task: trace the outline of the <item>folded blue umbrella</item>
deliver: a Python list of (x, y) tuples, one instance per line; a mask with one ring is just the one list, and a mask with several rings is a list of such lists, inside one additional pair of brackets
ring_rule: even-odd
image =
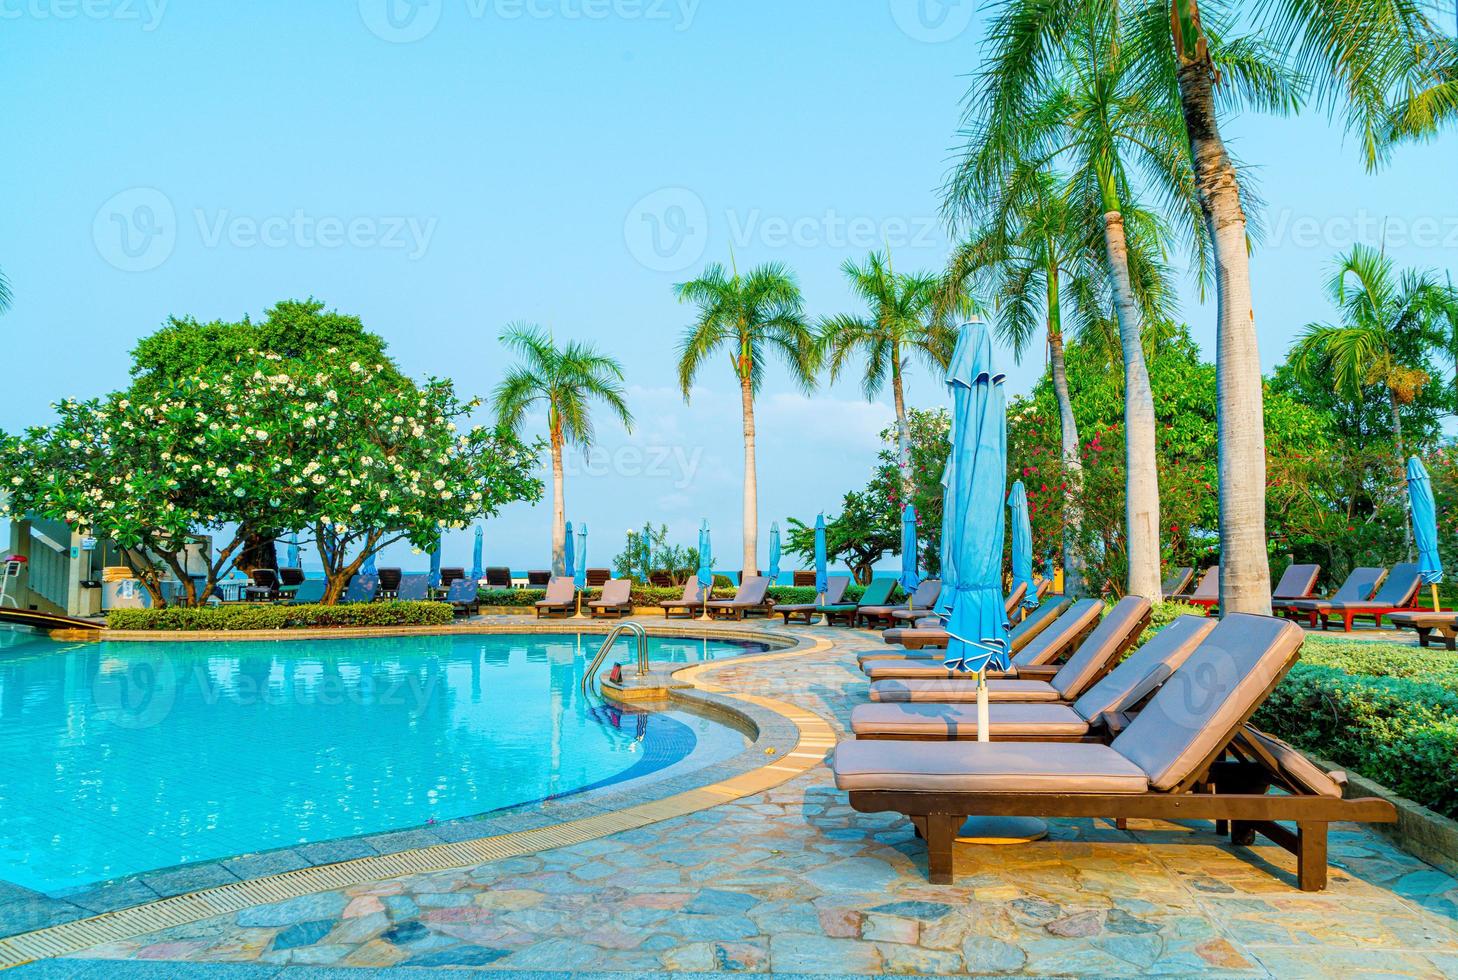
[(441, 564), (442, 538), (438, 535), (433, 549), (430, 554), (430, 564), (427, 584), (431, 588), (439, 588), (441, 584)]
[(712, 548), (710, 530), (707, 520), (702, 523), (700, 533), (699, 556), (700, 560), (697, 575), (697, 579), (700, 585), (705, 591), (706, 600), (713, 585), (712, 556)]
[(576, 554), (576, 567), (573, 575), (575, 588), (580, 591), (585, 590), (587, 586), (586, 579), (587, 547), (588, 527), (584, 524), (580, 524), (577, 529)]
[(777, 522), (773, 522), (770, 534), (769, 567), (766, 574), (772, 584), (777, 584), (781, 573), (780, 565), (782, 557), (782, 546), (780, 532)]
[(574, 534), (572, 522), (566, 521), (564, 531), (564, 576), (575, 578), (575, 563)]
[(983, 324), (971, 323), (963, 326), (947, 377), (953, 400), (953, 439), (951, 447), (949, 490), (952, 508), (944, 514), (944, 540), (949, 543), (957, 580), (947, 631), (950, 636), (945, 661), (950, 669), (961, 671), (1007, 670), (1009, 664), (1005, 599), (1002, 589), (1002, 566), (1005, 532), (1003, 509), (1006, 496), (1006, 418), (1004, 380), (993, 361), (990, 335)]
[(1008, 500), (1011, 513), (1012, 535), (1012, 566), (1014, 591), (1019, 584), (1026, 586), (1022, 606), (1028, 610), (1038, 607), (1037, 588), (1033, 580), (1032, 535), (1025, 486), (1020, 480), (1013, 484)]
[(1407, 476), (1413, 532), (1418, 552), (1418, 566), (1423, 583), (1434, 587), (1434, 609), (1439, 608), (1436, 586), (1443, 581), (1444, 570), (1439, 551), (1439, 540), (1435, 500), (1429, 476), (1422, 462), (1416, 457), (1411, 457), (1407, 465)]
[(478, 581), (484, 577), (483, 555), (484, 543), (484, 531), (482, 526), (478, 524), (474, 529), (473, 563), (471, 571), (471, 580)]
[(814, 534), (815, 566), (815, 586), (817, 594), (823, 598), (828, 591), (828, 567), (826, 529), (823, 512), (817, 516)]
[(287, 554), (287, 567), (294, 568), (301, 568), (301, 553), (297, 531), (291, 535), (288, 547)]
[[(954, 457), (950, 452), (944, 467), (941, 481), (943, 493), (943, 517), (939, 550), (940, 560), (940, 573), (942, 585), (935, 608), (936, 614), (945, 621), (950, 618), (956, 593), (957, 575), (955, 557), (956, 543), (952, 536), (952, 523), (948, 516), (955, 511), (954, 489), (956, 482), (954, 478)], [(956, 420), (954, 416), (949, 434), (950, 443), (955, 444), (957, 437)]]
[(920, 584), (918, 553), (917, 513), (913, 504), (907, 504), (902, 510), (901, 533), (901, 574), (899, 584), (906, 594), (911, 595)]

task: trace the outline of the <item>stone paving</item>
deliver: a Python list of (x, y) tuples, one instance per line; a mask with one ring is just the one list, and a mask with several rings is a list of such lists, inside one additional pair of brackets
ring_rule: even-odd
[[(1103, 821), (1056, 821), (1049, 840), (1010, 848), (961, 847), (954, 887), (927, 884), (923, 848), (897, 814), (855, 814), (823, 767), (765, 794), (588, 843), (454, 872), (413, 876), (256, 908), (85, 951), (77, 959), (356, 967), (454, 967), (514, 970), (835, 973), (941, 973), (1128, 976), (1156, 974), (1234, 977), (1361, 976), (1458, 976), (1458, 882), (1355, 826), (1333, 828), (1331, 886), (1322, 894), (1304, 894), (1293, 888), (1293, 860), (1274, 845), (1234, 850), (1206, 826), (1134, 821), (1126, 833)], [(853, 652), (880, 640), (865, 633), (815, 631), (840, 641), (832, 653), (756, 664), (730, 662), (712, 674), (724, 687), (785, 699), (819, 713), (843, 731), (850, 708), (866, 695)], [(87, 976), (102, 963), (74, 963)]]

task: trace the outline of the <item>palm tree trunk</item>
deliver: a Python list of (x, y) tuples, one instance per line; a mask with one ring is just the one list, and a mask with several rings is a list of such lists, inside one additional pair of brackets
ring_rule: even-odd
[(897, 427), (898, 457), (902, 490), (902, 506), (910, 502), (914, 493), (914, 486), (911, 469), (911, 442), (904, 393), (904, 382), (901, 368), (899, 344), (893, 343), (891, 348), (892, 364), (892, 385)]
[(1104, 215), (1105, 235), (1125, 369), (1126, 509), (1128, 569), (1127, 592), (1157, 602), (1162, 600), (1160, 571), (1159, 500), (1154, 401), (1142, 344), (1142, 315), (1136, 301), (1129, 272), (1127, 243), (1122, 213), (1111, 210)]
[(1182, 57), (1178, 80), (1202, 211), (1212, 240), (1218, 304), (1217, 361), (1217, 425), (1221, 559), (1220, 592), (1222, 615), (1236, 612), (1270, 615), (1271, 587), (1266, 535), (1266, 458), (1263, 409), (1263, 387), (1251, 293), (1247, 229), (1235, 169), (1220, 135), (1213, 96), (1213, 68), (1203, 47), (1186, 55), (1177, 35), (1175, 44)]
[(552, 575), (560, 576), (565, 574), (565, 500), (563, 460), (563, 441), (560, 433), (554, 431), (551, 436), (551, 455), (553, 490), (552, 563)]
[(1065, 358), (1064, 342), (1061, 332), (1061, 309), (1057, 273), (1055, 269), (1050, 271), (1048, 287), (1048, 340), (1050, 355), (1050, 371), (1060, 414), (1061, 453), (1065, 480), (1062, 542), (1064, 577), (1064, 595), (1079, 596), (1084, 592), (1084, 564), (1078, 549), (1079, 530), (1083, 521), (1080, 503), (1082, 468), (1079, 451), (1080, 441), (1071, 402)]
[(746, 373), (741, 373), (741, 393), (743, 420), (744, 460), (743, 515), (743, 575), (758, 575), (757, 558), (757, 479), (755, 423), (752, 379)]

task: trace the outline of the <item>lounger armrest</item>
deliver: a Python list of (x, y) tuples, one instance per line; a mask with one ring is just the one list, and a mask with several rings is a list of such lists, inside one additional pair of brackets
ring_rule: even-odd
[(1030, 666), (1018, 666), (1016, 670), (1017, 678), (1022, 679), (1051, 681), (1062, 667), (1053, 665), (1032, 665)]
[(1127, 712), (1101, 712), (1093, 721), (1094, 727), (1100, 727), (1111, 736), (1119, 734), (1133, 722), (1134, 714)]

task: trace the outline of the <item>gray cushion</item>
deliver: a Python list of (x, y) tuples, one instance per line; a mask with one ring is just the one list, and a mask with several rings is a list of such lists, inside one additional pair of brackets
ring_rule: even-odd
[(872, 681), (869, 690), (869, 700), (877, 702), (936, 702), (949, 703), (975, 701), (977, 694), (977, 680), (975, 675), (960, 675), (953, 679), (928, 680), (924, 679), (892, 679)]
[(1139, 794), (1147, 791), (1148, 779), (1140, 769), (1106, 746), (1090, 743), (983, 743), (974, 741), (914, 742), (857, 740), (839, 743), (832, 761), (838, 788), (849, 791), (863, 790), (980, 793), (1050, 794), (1057, 793)]
[(1071, 604), (1071, 600), (1062, 596), (1046, 599), (1038, 608), (1033, 610), (1019, 623), (1010, 630), (1008, 637), (1010, 653), (1016, 654), (1022, 650), (1036, 637), (1055, 621)]
[(1224, 619), (1180, 668), (1167, 680), (1126, 730), (1115, 739), (1112, 746), (1145, 772), (1156, 789), (1169, 791), (1191, 776), (1202, 763), (1229, 738), (1239, 722), (1246, 717), (1298, 653), (1304, 635), (1293, 622), (1246, 614), (1232, 614)]
[[(858, 705), (851, 714), (851, 729), (858, 736), (910, 736), (948, 738), (974, 738), (978, 735), (976, 704), (917, 704), (875, 703)], [(1087, 733), (1089, 724), (1065, 704), (996, 703), (989, 708), (989, 731), (992, 737), (1077, 737)]]
[(1062, 700), (1073, 700), (1090, 686), (1095, 678), (1130, 639), (1132, 633), (1141, 629), (1153, 606), (1148, 599), (1138, 596), (1127, 596), (1120, 600), (1058, 672), (1052, 682)]
[(1202, 640), (1216, 627), (1218, 620), (1192, 615), (1178, 617), (1080, 697), (1073, 706), (1080, 716), (1091, 721), (1103, 713), (1125, 711), (1135, 706), (1171, 675), (1194, 651)]
[(1283, 773), (1294, 782), (1316, 794), (1339, 799), (1344, 795), (1343, 785), (1288, 743), (1249, 727), (1243, 731), (1244, 737), (1266, 751), (1278, 764)]
[(1084, 599), (1077, 602), (1054, 622), (1028, 643), (1014, 659), (1014, 666), (1033, 666), (1053, 663), (1067, 655), (1076, 637), (1102, 616), (1103, 604), (1097, 599)]
[(1287, 568), (1272, 593), (1273, 600), (1292, 599), (1308, 597), (1312, 593), (1320, 572), (1320, 566), (1315, 564), (1293, 564)]

